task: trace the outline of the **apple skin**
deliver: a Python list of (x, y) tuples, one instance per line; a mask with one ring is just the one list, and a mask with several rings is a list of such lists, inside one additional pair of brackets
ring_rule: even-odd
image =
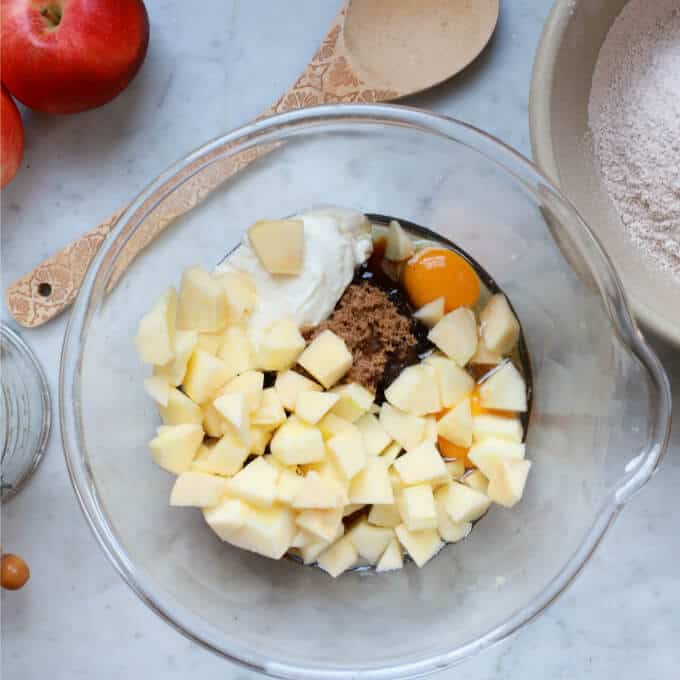
[(24, 130), (20, 113), (15, 103), (3, 85), (0, 92), (0, 187), (4, 187), (12, 180), (19, 168), (23, 156), (24, 140)]
[(1, 21), (0, 32), (0, 59), (2, 63), (2, 81), (12, 95), (32, 109), (53, 114), (75, 113), (100, 106), (110, 101), (128, 85), (139, 69), (146, 55), (149, 37), (149, 25), (147, 12), (142, 0), (0, 0)]

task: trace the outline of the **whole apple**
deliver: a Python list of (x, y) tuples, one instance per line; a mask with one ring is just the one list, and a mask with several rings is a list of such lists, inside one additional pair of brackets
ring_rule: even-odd
[(2, 64), (2, 81), (15, 97), (29, 107), (43, 112), (59, 114), (75, 113), (105, 104), (116, 96), (128, 85), (139, 69), (146, 55), (149, 36), (148, 14), (142, 0), (0, 0), (1, 17), (0, 36), (0, 57)]
[(23, 154), (24, 140), (24, 133), (22, 121), (18, 108), (3, 85), (0, 92), (0, 187), (3, 187), (11, 181), (19, 168)]

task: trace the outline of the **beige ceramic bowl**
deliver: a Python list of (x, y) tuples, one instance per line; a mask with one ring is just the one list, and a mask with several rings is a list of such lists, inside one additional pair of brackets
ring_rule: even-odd
[(530, 100), (530, 118), (532, 149), (536, 163), (576, 205), (584, 219), (601, 241), (619, 271), (637, 319), (647, 328), (680, 346), (680, 285), (668, 275), (655, 271), (640, 255), (625, 234), (625, 229), (598, 175), (596, 164), (588, 139), (587, 109), (593, 73), (600, 49), (610, 27), (628, 0), (557, 0), (545, 25), (534, 63)]

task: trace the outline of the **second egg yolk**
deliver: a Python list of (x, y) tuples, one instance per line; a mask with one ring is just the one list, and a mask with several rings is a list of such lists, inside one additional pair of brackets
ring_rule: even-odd
[(480, 282), (472, 266), (461, 256), (450, 250), (439, 248), (428, 248), (418, 253), (407, 262), (403, 272), (403, 285), (412, 304), (418, 308), (440, 297), (444, 297), (446, 314), (461, 306), (474, 306), (480, 295)]

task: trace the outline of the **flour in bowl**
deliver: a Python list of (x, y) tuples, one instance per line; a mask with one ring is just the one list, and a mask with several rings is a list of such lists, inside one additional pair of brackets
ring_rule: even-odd
[(680, 283), (680, 0), (631, 0), (613, 24), (601, 49), (594, 73), (588, 111), (590, 128), (601, 176), (632, 241), (659, 270), (670, 272)]

